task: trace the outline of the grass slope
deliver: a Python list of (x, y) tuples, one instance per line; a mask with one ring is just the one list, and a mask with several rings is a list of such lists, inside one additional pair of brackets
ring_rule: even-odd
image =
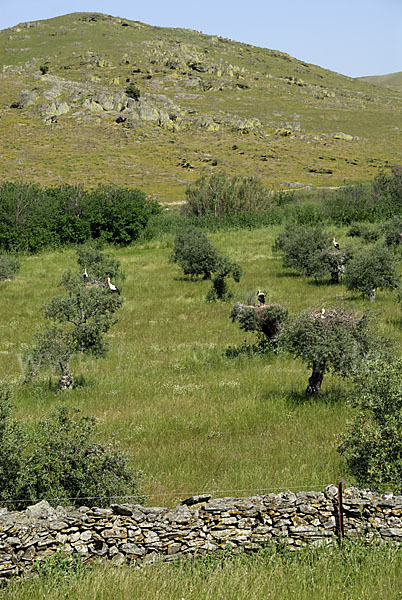
[(371, 76), (359, 77), (358, 79), (365, 82), (384, 87), (396, 90), (402, 93), (402, 72), (398, 72), (389, 74), (377, 76)]
[[(398, 132), (401, 121), (401, 94), (397, 91), (378, 87), (305, 63), (279, 51), (260, 48), (190, 30), (161, 28), (100, 14), (74, 13), (45, 21), (26, 23), (0, 32), (0, 61), (3, 65), (0, 89), (0, 172), (3, 179), (27, 179), (45, 184), (69, 182), (92, 186), (101, 182), (143, 188), (150, 194), (167, 201), (182, 199), (185, 184), (203, 174), (222, 168), (230, 174), (254, 174), (273, 187), (307, 185), (330, 186), (373, 177), (379, 168), (402, 160)], [(129, 81), (138, 86), (145, 102), (144, 112), (139, 120), (116, 123), (121, 99)], [(10, 108), (21, 100), (19, 93), (28, 91), (21, 108)], [(38, 69), (44, 63), (50, 68), (44, 77)]]
[[(17, 415), (24, 419), (35, 419), (64, 401), (100, 418), (102, 439), (117, 438), (130, 453), (134, 466), (145, 471), (142, 485), (151, 505), (173, 504), (192, 493), (211, 490), (221, 495), (246, 495), (251, 491), (281, 488), (318, 489), (342, 477), (348, 479), (344, 464), (336, 451), (336, 435), (343, 430), (351, 411), (346, 401), (348, 385), (337, 377), (325, 376), (322, 398), (306, 401), (303, 394), (310, 373), (303, 364), (285, 356), (228, 359), (223, 355), (227, 345), (239, 345), (248, 336), (228, 319), (232, 303), (207, 303), (204, 298), (211, 282), (189, 280), (182, 277), (179, 268), (167, 260), (172, 248), (172, 237), (114, 251), (128, 277), (121, 288), (126, 301), (109, 337), (110, 351), (105, 360), (78, 359), (73, 366), (76, 375), (84, 378), (84, 385), (62, 394), (52, 391), (47, 374), (32, 386), (21, 386), (21, 357), (32, 340), (34, 331), (43, 326), (40, 305), (58, 292), (57, 285), (63, 270), (74, 267), (74, 251), (48, 253), (23, 258), (21, 270), (13, 281), (1, 283), (0, 300), (3, 312), (0, 348), (0, 378), (15, 384), (14, 398)], [(344, 286), (317, 285), (282, 268), (280, 256), (272, 253), (271, 247), (278, 228), (243, 230), (210, 235), (213, 243), (243, 267), (244, 276), (239, 284), (230, 284), (236, 299), (246, 299), (250, 290), (265, 289), (268, 301), (284, 303), (293, 313), (303, 309), (335, 306), (342, 299), (347, 307), (367, 308), (367, 302), (345, 290)], [(400, 310), (392, 293), (380, 292), (376, 304), (378, 332), (401, 342)], [(341, 231), (336, 231), (336, 238), (344, 243)]]

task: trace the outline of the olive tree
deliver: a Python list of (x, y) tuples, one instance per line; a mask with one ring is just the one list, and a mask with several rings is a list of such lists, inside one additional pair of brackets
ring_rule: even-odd
[(355, 373), (364, 357), (375, 344), (374, 340), (368, 328), (368, 316), (339, 308), (330, 310), (320, 309), (316, 311), (304, 311), (293, 320), (289, 321), (281, 333), (280, 341), (294, 356), (302, 359), (312, 370), (306, 390), (306, 395), (310, 396), (319, 394), (325, 373), (329, 371), (345, 376), (349, 376)]
[(65, 291), (63, 295), (56, 296), (42, 307), (45, 317), (49, 323), (42, 332), (36, 334), (35, 341), (26, 358), (27, 368), (26, 381), (32, 380), (44, 366), (59, 368), (60, 374), (59, 388), (63, 390), (73, 387), (74, 379), (71, 367), (71, 360), (74, 355), (81, 354), (89, 354), (97, 358), (105, 356), (107, 349), (105, 334), (116, 321), (115, 313), (121, 306), (123, 301), (120, 295), (112, 293), (103, 281), (88, 285), (84, 283), (81, 275), (66, 272), (63, 276), (61, 284)]
[(375, 301), (377, 288), (390, 289), (394, 289), (398, 287), (399, 279), (396, 269), (396, 258), (394, 253), (388, 248), (382, 245), (378, 245), (371, 248), (360, 251), (348, 264), (345, 276), (345, 283), (348, 289), (360, 291), (363, 296), (369, 297), (371, 301)]
[(378, 356), (367, 361), (365, 368), (355, 380), (356, 387), (352, 402), (357, 411), (355, 418), (349, 425), (348, 430), (341, 436), (338, 450), (344, 457), (351, 472), (357, 479), (360, 484), (372, 486), (395, 485), (398, 491), (402, 493), (402, 358), (391, 359)]
[(340, 274), (344, 272), (346, 264), (350, 257), (348, 250), (335, 248), (332, 244), (330, 235), (323, 231), (320, 226), (313, 227), (304, 225), (288, 225), (284, 231), (277, 236), (274, 246), (274, 250), (281, 251), (283, 258), (283, 267), (292, 268), (304, 275), (315, 278), (326, 277), (329, 273), (331, 277), (331, 283), (338, 283)]

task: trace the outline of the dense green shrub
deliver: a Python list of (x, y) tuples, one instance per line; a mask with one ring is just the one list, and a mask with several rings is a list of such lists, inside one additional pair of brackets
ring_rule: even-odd
[(208, 292), (206, 296), (207, 301), (221, 300), (226, 301), (232, 298), (233, 294), (228, 288), (226, 279), (231, 276), (235, 282), (239, 282), (242, 274), (242, 269), (238, 264), (223, 256), (219, 256), (214, 269), (214, 275), (212, 283), (212, 287)]
[(252, 213), (266, 213), (270, 209), (272, 202), (269, 191), (258, 178), (252, 176), (243, 178), (237, 177), (228, 178), (222, 171), (221, 173), (211, 175), (209, 179), (204, 176), (188, 186), (186, 193), (187, 204), (183, 208), (183, 212), (188, 215), (205, 216), (210, 215), (217, 218), (239, 212)]
[(385, 244), (389, 247), (402, 245), (402, 215), (398, 215), (383, 225), (383, 230), (385, 237)]
[(125, 90), (125, 94), (129, 97), (137, 101), (140, 97), (141, 93), (139, 89), (134, 83), (130, 83), (126, 88)]
[(19, 261), (15, 258), (11, 256), (3, 254), (0, 254), (0, 281), (8, 279), (14, 279), (15, 273), (19, 270), (20, 266)]
[(349, 237), (360, 237), (366, 242), (374, 242), (378, 240), (381, 234), (379, 227), (371, 224), (365, 223), (353, 223), (349, 229), (346, 235)]
[(28, 505), (47, 498), (51, 504), (80, 505), (91, 503), (100, 506), (110, 504), (110, 500), (129, 494), (138, 498), (137, 485), (138, 476), (129, 465), (128, 458), (117, 446), (112, 444), (102, 445), (95, 442), (96, 422), (94, 418), (80, 416), (63, 406), (49, 416), (40, 420), (32, 429), (11, 419), (11, 407), (8, 391), (2, 387), (0, 394), (0, 503), (7, 503), (8, 508), (23, 509)]
[(345, 458), (351, 472), (357, 479), (360, 484), (367, 485), (373, 488), (391, 484), (401, 493), (402, 487), (402, 360), (378, 357), (368, 361), (365, 369), (356, 380), (356, 388), (353, 398), (353, 405), (358, 411), (354, 420), (349, 426), (348, 430), (341, 438), (341, 443), (338, 449)]
[(347, 225), (361, 221), (375, 222), (389, 219), (396, 215), (401, 214), (402, 194), (402, 168), (398, 166), (393, 166), (389, 174), (382, 170), (372, 182), (364, 184), (349, 184), (338, 189), (334, 194), (329, 196), (324, 206), (325, 217), (332, 222)]
[(364, 296), (368, 296), (374, 302), (377, 288), (390, 289), (394, 289), (398, 286), (399, 280), (396, 268), (396, 258), (393, 252), (388, 248), (382, 245), (375, 245), (377, 246), (362, 250), (351, 259), (346, 268), (345, 283), (348, 289), (360, 291)]
[(185, 275), (197, 276), (202, 275), (204, 279), (211, 279), (211, 273), (215, 270), (219, 256), (218, 252), (207, 237), (201, 230), (194, 228), (189, 228), (181, 231), (177, 234), (174, 243), (174, 249), (170, 259), (180, 265)]
[(145, 194), (139, 190), (101, 186), (91, 191), (86, 191), (79, 186), (62, 186), (51, 188), (42, 188), (35, 184), (25, 184), (5, 182), (0, 185), (0, 248), (9, 251), (23, 251), (36, 252), (47, 247), (56, 247), (61, 245), (83, 243), (90, 239), (99, 239), (122, 245), (127, 244), (137, 239), (145, 227), (151, 215), (158, 213), (162, 209), (154, 202), (148, 201)]

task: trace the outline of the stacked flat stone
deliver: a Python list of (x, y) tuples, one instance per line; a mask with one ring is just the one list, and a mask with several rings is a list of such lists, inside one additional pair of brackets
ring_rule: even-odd
[[(54, 510), (45, 500), (20, 512), (9, 512), (4, 508), (0, 509), (0, 578), (29, 575), (37, 562), (61, 549), (65, 554), (79, 554), (84, 562), (110, 560), (113, 564), (153, 562), (157, 559), (170, 560), (182, 555), (223, 550), (229, 547), (235, 550), (254, 550), (269, 543), (287, 543), (291, 549), (335, 544), (338, 537), (338, 513), (337, 490), (336, 486), (329, 486), (322, 492), (286, 492), (246, 498), (221, 498), (212, 500), (209, 495), (197, 496), (187, 499), (173, 509), (124, 504), (115, 504), (106, 509), (92, 507), (68, 508), (58, 507)], [(377, 539), (402, 543), (402, 497), (387, 493), (382, 495), (366, 490), (360, 491), (354, 488), (344, 490), (343, 498), (345, 535), (361, 537), (368, 542)]]

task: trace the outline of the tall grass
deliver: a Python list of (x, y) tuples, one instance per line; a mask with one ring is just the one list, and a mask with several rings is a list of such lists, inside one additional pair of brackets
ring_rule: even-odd
[(295, 554), (267, 549), (254, 555), (238, 554), (214, 555), (179, 560), (172, 563), (159, 563), (142, 568), (103, 566), (80, 569), (75, 575), (49, 568), (40, 578), (28, 581), (11, 583), (0, 594), (0, 598), (7, 600), (46, 600), (50, 597), (54, 600), (130, 600), (134, 599), (195, 600), (203, 599), (238, 600), (280, 600), (287, 598), (302, 600), (378, 600), (396, 600), (402, 597), (401, 581), (402, 555), (396, 546), (376, 545), (366, 548), (355, 542), (347, 542), (341, 548), (308, 550), (302, 550)]
[[(306, 402), (303, 394), (309, 373), (305, 365), (285, 355), (271, 355), (249, 359), (243, 355), (231, 360), (224, 355), (227, 346), (240, 345), (245, 338), (252, 342), (253, 336), (242, 331), (229, 319), (232, 303), (206, 303), (205, 296), (211, 282), (186, 280), (177, 266), (169, 262), (173, 239), (168, 237), (114, 251), (128, 277), (121, 289), (126, 301), (109, 336), (110, 351), (104, 360), (76, 359), (71, 366), (82, 385), (62, 394), (55, 392), (50, 372), (31, 386), (21, 385), (21, 358), (36, 330), (43, 326), (40, 305), (58, 292), (57, 284), (63, 271), (75, 265), (74, 251), (46, 253), (21, 259), (21, 269), (14, 281), (1, 283), (0, 290), (2, 311), (0, 347), (0, 377), (13, 384), (15, 415), (23, 419), (37, 419), (63, 401), (99, 418), (102, 441), (114, 437), (130, 452), (134, 468), (144, 470), (142, 486), (150, 504), (174, 504), (180, 499), (195, 492), (211, 490), (220, 495), (278, 488), (317, 489), (340, 478), (349, 479), (344, 463), (336, 451), (337, 436), (353, 413), (347, 403), (348, 383), (329, 374), (325, 376), (322, 397)], [(367, 302), (345, 290), (343, 285), (329, 286), (325, 280), (318, 285), (283, 269), (280, 256), (270, 250), (279, 228), (272, 227), (249, 231), (229, 231), (210, 235), (214, 245), (242, 266), (244, 275), (239, 284), (231, 283), (235, 301), (260, 288), (266, 291), (267, 300), (284, 304), (293, 313), (306, 308), (335, 305), (342, 300), (348, 307), (367, 308)], [(401, 341), (400, 310), (391, 292), (380, 292), (376, 303), (378, 332)], [(337, 237), (343, 244), (342, 231), (336, 231)]]

